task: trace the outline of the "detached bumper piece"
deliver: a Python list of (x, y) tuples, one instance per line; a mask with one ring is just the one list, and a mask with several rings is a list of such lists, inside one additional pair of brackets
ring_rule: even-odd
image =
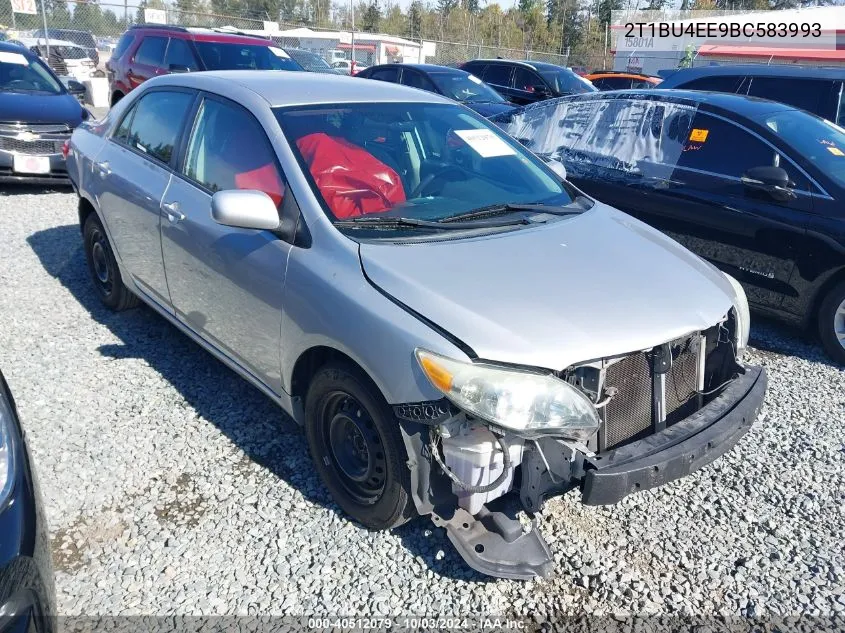
[(526, 580), (538, 577), (546, 577), (551, 571), (553, 564), (552, 556), (547, 544), (539, 532), (536, 518), (532, 523), (530, 531), (525, 532), (521, 523), (502, 512), (491, 512), (485, 507), (474, 516), (460, 508), (455, 509), (453, 517), (446, 519), (433, 512), (432, 519), (435, 525), (446, 528), (448, 537), (467, 564), (480, 573), (502, 578)]
[(631, 493), (656, 487), (683, 477), (710, 463), (731, 449), (749, 429), (757, 416), (766, 390), (767, 376), (761, 367), (748, 367), (745, 372), (724, 389), (720, 395), (691, 416), (656, 434), (604, 453), (585, 458), (585, 474), (582, 487), (582, 502), (588, 505), (606, 505), (615, 503)]

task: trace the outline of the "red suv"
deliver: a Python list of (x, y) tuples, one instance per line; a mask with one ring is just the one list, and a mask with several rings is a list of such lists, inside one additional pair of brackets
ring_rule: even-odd
[(142, 24), (130, 27), (122, 36), (106, 66), (110, 90), (110, 102), (112, 106), (142, 82), (156, 76), (170, 73), (209, 70), (250, 69), (265, 70), (304, 70), (283, 49), (279, 48), (269, 39), (221, 30)]

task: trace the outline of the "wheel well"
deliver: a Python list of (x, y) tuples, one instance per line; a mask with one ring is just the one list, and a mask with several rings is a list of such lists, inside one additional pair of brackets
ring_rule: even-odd
[(124, 94), (120, 91), (114, 91), (111, 96), (111, 98), (110, 105), (113, 106), (117, 104), (124, 96)]
[(318, 346), (306, 350), (297, 360), (294, 366), (291, 381), (291, 394), (293, 398), (298, 398), (304, 402), (312, 378), (319, 369), (330, 361), (342, 361), (347, 362), (356, 367), (377, 387), (364, 369), (349, 356), (333, 348), (325, 346)]
[(817, 329), (818, 313), (822, 303), (827, 295), (833, 287), (845, 280), (845, 267), (832, 275), (820, 286), (812, 300), (811, 308), (806, 317), (806, 326), (814, 330)]
[(88, 200), (84, 198), (80, 197), (78, 205), (78, 210), (80, 230), (83, 230), (85, 222), (91, 213), (95, 213), (95, 209), (92, 203)]

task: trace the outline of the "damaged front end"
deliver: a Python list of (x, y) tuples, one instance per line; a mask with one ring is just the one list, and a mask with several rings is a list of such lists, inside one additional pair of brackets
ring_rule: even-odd
[(732, 309), (722, 321), (708, 328), (645, 350), (577, 364), (551, 376), (515, 368), (454, 362), (423, 351), (417, 355), (425, 374), (446, 397), (443, 401), (396, 406), (410, 460), (414, 499), (420, 514), (431, 514), (434, 523), (445, 528), (449, 537), (467, 563), (476, 570), (494, 576), (525, 579), (549, 574), (553, 563), (550, 552), (538, 529), (537, 514), (547, 498), (579, 488), (584, 504), (597, 505), (616, 503), (631, 492), (652, 488), (687, 475), (729, 450), (751, 426), (762, 402), (767, 380), (762, 369), (741, 365), (736, 359), (747, 339), (746, 314)]

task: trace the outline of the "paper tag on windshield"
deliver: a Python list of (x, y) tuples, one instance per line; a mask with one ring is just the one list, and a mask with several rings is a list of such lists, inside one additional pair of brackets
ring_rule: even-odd
[(485, 158), (502, 156), (515, 155), (516, 151), (509, 145), (490, 130), (480, 129), (473, 129), (471, 130), (455, 130), (454, 133), (458, 136), (468, 145), (481, 156)]
[(479, 78), (471, 74), (468, 77), (469, 80), (475, 83), (480, 85), (482, 82)]
[(289, 58), (289, 56), (283, 49), (276, 47), (268, 47), (272, 53), (281, 58)]
[(0, 51), (0, 63), (6, 63), (27, 66), (29, 63), (27, 59), (23, 54), (12, 52)]
[(830, 153), (836, 156), (845, 156), (845, 152), (844, 152), (838, 148), (833, 146), (828, 146), (827, 149)]

